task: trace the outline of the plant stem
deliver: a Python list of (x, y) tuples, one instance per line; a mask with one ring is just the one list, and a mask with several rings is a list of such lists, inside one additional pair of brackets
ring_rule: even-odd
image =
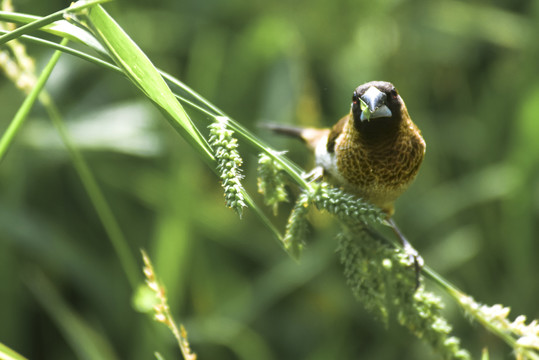
[(93, 0), (95, 1), (81, 2), (80, 4), (68, 7), (47, 16), (43, 17), (38, 20), (31, 22), (12, 31), (0, 37), (0, 46), (10, 41), (19, 37), (24, 34), (32, 31), (37, 29), (45, 27), (55, 21), (63, 19), (64, 15), (69, 12), (76, 12), (90, 7), (98, 4), (103, 3), (110, 1), (111, 0)]
[[(59, 58), (62, 53), (61, 51), (55, 51), (47, 64), (41, 73), (35, 85), (26, 98), (0, 140), (0, 162), (4, 159), (10, 146), (21, 129), (42, 89), (43, 89)], [(63, 40), (62, 44), (66, 44), (68, 40)]]
[(137, 264), (119, 224), (114, 215), (114, 214), (89, 167), (81, 153), (72, 142), (59, 112), (52, 100), (45, 92), (39, 97), (59, 134), (71, 158), (73, 164), (106, 232), (120, 261), (121, 265), (132, 288), (135, 289), (139, 281)]

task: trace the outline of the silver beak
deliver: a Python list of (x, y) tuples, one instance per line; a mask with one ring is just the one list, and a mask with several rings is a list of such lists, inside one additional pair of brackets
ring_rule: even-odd
[(362, 112), (360, 117), (361, 121), (369, 121), (370, 119), (384, 117), (391, 117), (392, 113), (385, 103), (386, 98), (386, 94), (382, 92), (372, 85), (364, 94), (361, 98), (367, 106)]

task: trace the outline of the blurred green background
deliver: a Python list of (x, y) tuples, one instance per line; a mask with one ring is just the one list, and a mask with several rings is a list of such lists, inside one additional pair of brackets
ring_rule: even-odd
[[(396, 220), (428, 264), (482, 303), (511, 305), (513, 315), (526, 314), (530, 319), (539, 318), (539, 71), (539, 2), (527, 0), (468, 1), (386, 0), (380, 1), (314, 0), (116, 1), (105, 7), (157, 66), (176, 76), (279, 150), (289, 149), (291, 158), (307, 169), (312, 163), (308, 153), (297, 143), (270, 135), (258, 127), (264, 121), (328, 127), (348, 111), (352, 92), (358, 84), (372, 80), (386, 80), (395, 83), (427, 142), (427, 157), (413, 187), (397, 202)], [(172, 313), (186, 326), (193, 349), (203, 359), (436, 359), (429, 348), (392, 321), (386, 329), (353, 299), (335, 253), (337, 224), (326, 215), (313, 213), (313, 234), (300, 264), (294, 263), (249, 210), (242, 220), (225, 207), (221, 187), (212, 172), (128, 81), (121, 77), (64, 54), (48, 86), (105, 193), (140, 265), (138, 249), (146, 248), (168, 290)], [(37, 107), (0, 168), (0, 341), (32, 359), (150, 359), (157, 350), (169, 360), (181, 356), (167, 328), (133, 309), (133, 295), (118, 260), (71, 163), (42, 108)], [(448, 298), (445, 314), (475, 359), (485, 345), (494, 359), (512, 359), (511, 349), (476, 324), (471, 324)], [(25, 97), (2, 74), (0, 78), (1, 128), (3, 132)], [(66, 6), (68, 2), (27, 0), (15, 2), (16, 10), (43, 16)], [(256, 154), (241, 142), (246, 186), (260, 203), (256, 190)], [(40, 69), (52, 53), (49, 49), (28, 46)], [(282, 206), (275, 223), (283, 230), (290, 205)], [(192, 113), (195, 123), (207, 135), (208, 118)]]

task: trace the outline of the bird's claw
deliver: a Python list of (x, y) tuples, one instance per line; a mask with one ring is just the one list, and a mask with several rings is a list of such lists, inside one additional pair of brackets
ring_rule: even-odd
[(302, 174), (302, 178), (303, 178), (310, 183), (311, 182), (313, 182), (318, 181), (322, 179), (324, 175), (324, 171), (323, 167), (319, 166), (317, 166), (307, 173)]
[(408, 256), (409, 263), (414, 265), (416, 285), (415, 290), (419, 289), (420, 283), (420, 278), (421, 270), (424, 265), (424, 261), (417, 251), (408, 241), (397, 226), (393, 219), (389, 218), (387, 221), (394, 231), (398, 237), (402, 244), (404, 253)]
[(424, 261), (423, 259), (417, 251), (406, 241), (404, 244), (404, 253), (406, 254), (408, 258), (408, 262), (414, 266), (415, 274), (416, 286), (416, 290), (419, 288), (420, 284), (420, 279), (421, 269), (422, 269), (424, 265)]

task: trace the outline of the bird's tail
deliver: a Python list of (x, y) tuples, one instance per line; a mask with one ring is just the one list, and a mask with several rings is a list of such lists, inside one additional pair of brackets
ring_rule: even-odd
[(318, 143), (321, 138), (328, 135), (329, 129), (304, 128), (285, 125), (273, 124), (262, 124), (263, 127), (272, 131), (278, 134), (299, 139), (305, 143), (309, 148), (314, 149)]
[(273, 124), (266, 123), (261, 125), (264, 128), (270, 130), (275, 133), (277, 134), (295, 138), (299, 139), (303, 141), (302, 132), (306, 129), (304, 128), (291, 126), (287, 125)]

